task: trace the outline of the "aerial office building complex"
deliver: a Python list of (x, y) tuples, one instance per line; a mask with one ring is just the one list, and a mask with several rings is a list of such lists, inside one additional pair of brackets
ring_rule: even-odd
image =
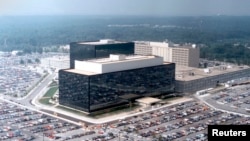
[(77, 60), (83, 60), (95, 58), (107, 57), (111, 54), (134, 54), (134, 43), (132, 42), (125, 42), (117, 41), (109, 39), (103, 39), (103, 40), (87, 42), (76, 42), (70, 43), (70, 68), (73, 69), (74, 67), (74, 61)]
[(176, 65), (182, 66), (195, 67), (199, 67), (199, 61), (200, 51), (198, 47), (195, 46), (197, 45), (186, 44), (182, 45), (176, 44), (174, 44), (170, 42), (159, 42), (139, 41), (135, 41), (135, 54), (146, 55), (155, 55), (163, 57), (165, 62), (171, 62), (176, 63)]
[(134, 55), (135, 56), (115, 55), (111, 55), (107, 58), (94, 59), (83, 61), (75, 61), (75, 69), (70, 69), (60, 70), (59, 77), (59, 103), (62, 105), (73, 108), (85, 111), (86, 112), (91, 112), (110, 107), (117, 105), (128, 103), (127, 95), (135, 95), (139, 97), (150, 96), (162, 95), (166, 95), (173, 92), (175, 87), (174, 83), (175, 79), (175, 63), (163, 63), (163, 57)]
[(186, 93), (193, 93), (205, 89), (217, 87), (216, 86), (221, 83), (226, 83), (231, 80), (238, 78), (245, 77), (250, 77), (250, 68), (247, 66), (230, 66), (232, 67), (224, 66), (217, 66), (203, 69), (199, 68), (199, 56), (200, 52), (199, 48), (195, 45), (189, 44), (180, 45), (178, 44), (174, 44), (170, 42), (159, 42), (139, 41), (135, 41), (135, 54), (151, 55), (155, 55), (163, 57), (165, 62), (172, 62), (176, 63), (175, 92)]

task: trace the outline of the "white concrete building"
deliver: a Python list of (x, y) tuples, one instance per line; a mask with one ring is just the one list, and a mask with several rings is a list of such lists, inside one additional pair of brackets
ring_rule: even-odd
[(163, 57), (165, 62), (171, 62), (176, 63), (176, 65), (192, 67), (198, 67), (199, 65), (199, 61), (200, 51), (198, 47), (195, 46), (197, 45), (192, 45), (188, 44), (184, 45), (173, 44), (168, 42), (159, 42), (139, 41), (135, 41), (135, 54), (146, 55), (155, 55)]
[(213, 88), (220, 83), (225, 83), (231, 80), (246, 77), (250, 77), (250, 67), (248, 66), (219, 66), (211, 67), (204, 69), (188, 67), (178, 66), (176, 68), (175, 79), (177, 80), (175, 81), (176, 87), (175, 87), (176, 92), (180, 92), (191, 93), (202, 90), (210, 88)]
[(68, 56), (55, 56), (47, 58), (42, 58), (41, 61), (41, 66), (47, 68), (63, 69), (65, 69), (69, 68), (70, 63), (69, 58)]
[(84, 61), (80, 61), (76, 60), (75, 63), (75, 69), (78, 70), (89, 72), (96, 74), (100, 74), (104, 73), (120, 71), (148, 67), (161, 65), (164, 63), (162, 57), (151, 56), (147, 56), (135, 55), (131, 56), (119, 55), (115, 55), (111, 54), (109, 58), (96, 59)]
[(150, 42), (140, 41), (136, 41), (135, 44), (134, 52), (135, 54), (146, 55), (152, 55), (152, 46), (150, 46)]

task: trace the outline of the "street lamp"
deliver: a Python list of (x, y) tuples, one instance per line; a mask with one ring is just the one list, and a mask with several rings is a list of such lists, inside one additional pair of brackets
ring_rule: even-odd
[(44, 134), (46, 133), (43, 133), (43, 141), (44, 141)]
[(118, 135), (119, 141), (120, 141), (120, 134), (121, 132), (119, 130)]
[(120, 141), (120, 132), (118, 132), (118, 140)]

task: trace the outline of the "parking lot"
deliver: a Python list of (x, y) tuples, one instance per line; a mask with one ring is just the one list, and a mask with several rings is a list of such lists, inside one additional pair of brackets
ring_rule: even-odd
[(51, 57), (56, 56), (63, 56), (63, 54), (57, 53), (47, 53), (41, 54), (35, 53), (18, 56), (19, 55), (12, 55), (9, 53), (4, 53), (8, 55), (1, 55), (0, 53), (0, 94), (3, 95), (13, 97), (23, 97), (29, 93), (40, 81), (45, 75), (47, 70), (48, 72), (50, 68), (46, 68), (40, 64), (40, 60), (43, 58)]
[(29, 63), (30, 64), (20, 64), (20, 60), (25, 60), (25, 58), (24, 57), (29, 58), (34, 60), (35, 56), (31, 57), (32, 56), (21, 56), (23, 57), (18, 56), (10, 56), (8, 57), (0, 57), (0, 94), (7, 95), (13, 97), (22, 97), (26, 95), (34, 86), (37, 83), (42, 79), (43, 73), (39, 72), (34, 68), (35, 64), (35, 62), (34, 61)]
[(6, 95), (8, 95), (14, 97), (21, 97), (25, 96), (35, 83), (36, 83), (41, 79), (42, 75), (38, 73), (27, 69), (23, 69), (20, 67), (18, 68), (11, 68), (7, 70), (1, 69), (0, 72), (1, 77), (0, 78), (0, 89), (1, 89), (3, 94)]
[(184, 102), (146, 113), (139, 115), (123, 119), (110, 123), (94, 125), (88, 125), (82, 124), (82, 126), (72, 124), (68, 122), (37, 112), (1, 101), (0, 102), (0, 128), (0, 140), (23, 141), (33, 140), (35, 141), (50, 140), (67, 141), (65, 140), (76, 141), (119, 141), (156, 141), (160, 139), (164, 141), (177, 140), (184, 141), (207, 140), (207, 125), (224, 124), (250, 124), (250, 118), (241, 116), (234, 114), (230, 114), (214, 110), (199, 102), (192, 100), (193, 101)]
[(204, 100), (208, 103), (219, 109), (222, 109), (227, 111), (236, 112), (241, 114), (250, 115), (250, 84), (246, 84), (248, 85), (240, 85), (228, 88), (224, 90), (211, 94), (209, 94), (201, 98)]
[(17, 141), (29, 141), (33, 140), (37, 141), (48, 140), (52, 140), (56, 139), (56, 138), (55, 134), (61, 132), (67, 132), (77, 130), (81, 128), (81, 126), (74, 125), (72, 124), (58, 119), (41, 113), (29, 110), (25, 108), (19, 107), (15, 105), (1, 101), (0, 102), (0, 140)]
[(108, 140), (113, 141), (126, 141), (158, 141), (159, 139), (167, 141), (174, 140), (184, 141), (207, 140), (207, 125), (224, 124), (250, 124), (250, 118), (244, 117), (234, 114), (230, 114), (219, 111), (213, 110), (208, 107), (207, 106), (195, 101), (181, 103), (160, 109), (155, 111), (140, 115), (128, 118), (112, 123), (103, 124), (99, 125), (91, 125), (75, 132), (68, 132), (64, 134), (59, 133), (55, 135), (62, 137), (57, 140), (88, 141), (104, 141)]

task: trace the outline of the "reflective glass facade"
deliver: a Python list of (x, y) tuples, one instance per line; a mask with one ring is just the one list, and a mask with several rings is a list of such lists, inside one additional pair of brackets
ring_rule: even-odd
[(128, 103), (128, 101), (120, 97), (129, 94), (134, 94), (142, 96), (148, 96), (165, 95), (173, 92), (175, 85), (175, 64), (165, 64), (165, 65), (136, 69), (109, 73), (94, 75), (86, 75), (69, 72), (66, 70), (60, 70), (59, 77), (59, 104), (63, 105), (81, 110), (88, 112), (91, 112), (103, 109), (124, 103)]
[(90, 77), (79, 74), (66, 72), (67, 71), (60, 70), (59, 75), (59, 103), (66, 106), (77, 109), (85, 111), (89, 111), (89, 78)]
[(105, 44), (100, 45), (88, 44), (83, 44), (76, 42), (72, 42), (74, 43), (70, 43), (70, 68), (73, 69), (74, 67), (74, 61), (77, 60), (84, 60), (88, 59), (97, 58), (107, 57), (111, 54), (134, 54), (134, 43), (132, 42), (123, 43)]

